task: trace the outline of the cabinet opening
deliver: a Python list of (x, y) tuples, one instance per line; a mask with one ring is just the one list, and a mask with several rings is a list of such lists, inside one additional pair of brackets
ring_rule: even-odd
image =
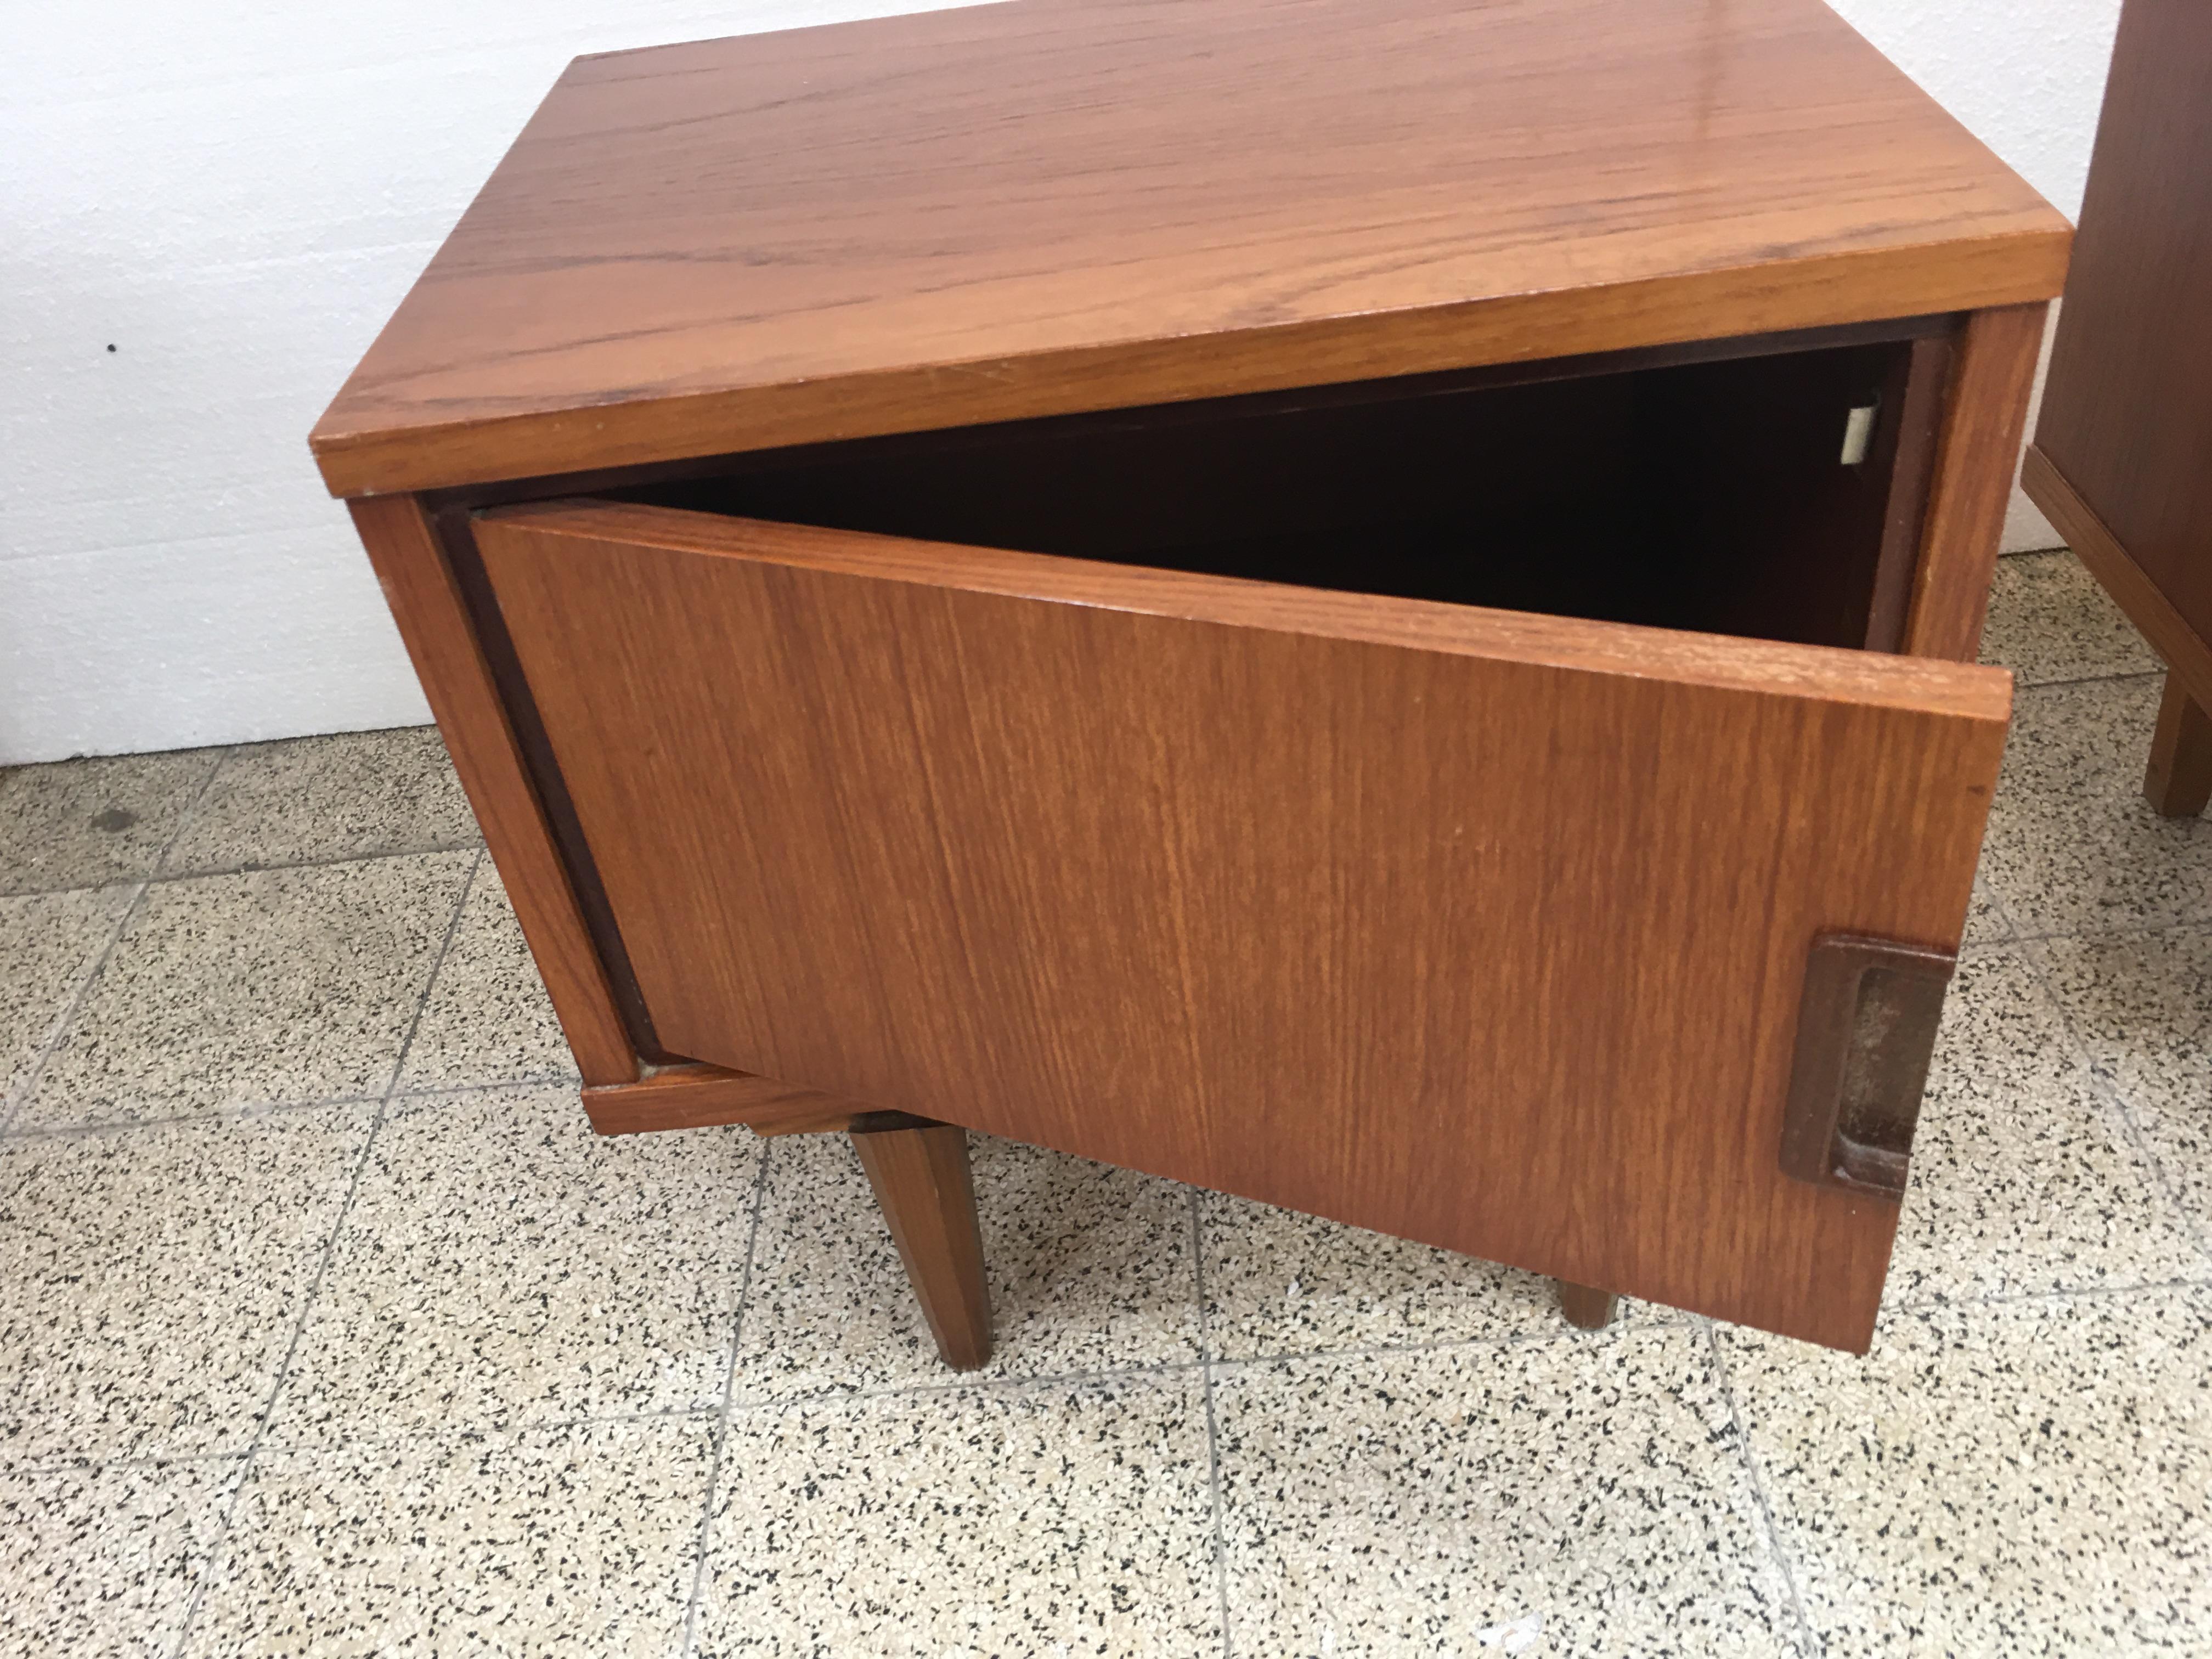
[(621, 491), (623, 499), (708, 512), (1359, 592), (1851, 647), (1896, 649), (1917, 543), (1944, 350), (1941, 337), (1450, 390), (1431, 380), (1146, 409), (737, 456), (709, 475)]

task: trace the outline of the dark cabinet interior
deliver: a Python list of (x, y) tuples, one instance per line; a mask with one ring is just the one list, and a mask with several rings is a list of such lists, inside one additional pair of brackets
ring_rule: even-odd
[(624, 498), (696, 510), (1345, 590), (1843, 647), (1895, 649), (1902, 628), (1941, 372), (1941, 337), (1928, 337), (1471, 386), (1429, 377), (872, 440), (731, 458), (714, 474), (621, 490)]

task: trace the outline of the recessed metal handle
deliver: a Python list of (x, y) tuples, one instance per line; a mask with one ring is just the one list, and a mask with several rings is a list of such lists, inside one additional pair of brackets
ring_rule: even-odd
[(1780, 1156), (1783, 1172), (1800, 1180), (1890, 1197), (1901, 1195), (1947, 987), (1956, 965), (1952, 953), (1863, 936), (1833, 933), (1816, 937), (1808, 956)]

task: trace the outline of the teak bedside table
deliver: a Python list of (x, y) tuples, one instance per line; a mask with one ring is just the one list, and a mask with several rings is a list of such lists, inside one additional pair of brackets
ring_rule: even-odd
[(566, 72), (314, 432), (321, 471), (351, 507), (544, 974), (600, 1129), (850, 1130), (947, 1360), (980, 1364), (990, 1328), (963, 1131), (988, 1131), (1555, 1274), (1577, 1322), (1599, 1323), (1621, 1291), (1848, 1348), (1870, 1339), (1943, 983), (1959, 939), (2009, 708), (2008, 676), (1972, 664), (2043, 312), (2067, 261), (2066, 222), (1816, 0), (1013, 0), (1009, 3), (580, 59)]

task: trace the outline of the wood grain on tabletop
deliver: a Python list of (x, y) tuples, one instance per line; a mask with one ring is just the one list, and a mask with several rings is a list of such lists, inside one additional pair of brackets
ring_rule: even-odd
[(2002, 671), (940, 545), (635, 507), (577, 505), (501, 511), (477, 522), (483, 554), (664, 1041), (708, 1061), (1846, 1347), (1868, 1340), (1895, 1222), (1894, 1206), (1786, 1180), (1776, 1165), (1798, 988), (1814, 933), (1839, 928), (1948, 949), (1957, 944), (2009, 703)]
[(2061, 284), (2066, 222), (1819, 0), (1012, 0), (1008, 3), (583, 58), (569, 67), (317, 427), (313, 440), (328, 487), (339, 495), (438, 487), (802, 442), (2048, 299)]

